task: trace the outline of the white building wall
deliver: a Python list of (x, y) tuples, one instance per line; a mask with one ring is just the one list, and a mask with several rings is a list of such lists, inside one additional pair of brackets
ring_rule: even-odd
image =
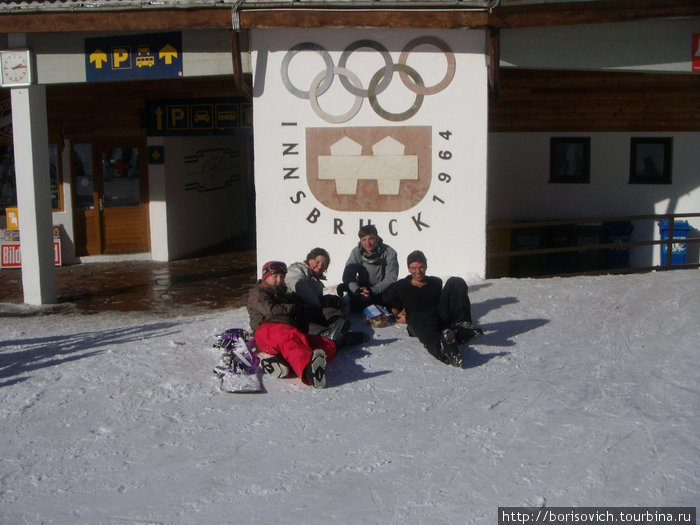
[[(649, 132), (641, 133), (489, 133), (489, 181), (488, 220), (524, 220), (573, 219), (671, 213), (694, 213), (700, 211), (700, 153), (697, 147), (700, 133)], [(510, 29), (501, 30), (501, 66), (529, 69), (594, 70), (692, 74), (692, 38), (700, 29), (700, 17), (660, 19), (610, 24)], [(629, 184), (630, 137), (673, 137), (672, 185)], [(549, 184), (549, 141), (552, 136), (591, 136), (591, 184)], [(633, 248), (631, 264), (642, 266), (660, 263), (659, 247)], [(658, 226), (650, 221), (634, 223), (633, 240), (659, 239)], [(698, 262), (698, 245), (688, 245), (687, 262)], [(700, 219), (691, 218), (689, 222), (696, 237)]]
[[(489, 181), (488, 216), (490, 221), (507, 220), (526, 220), (577, 219), (673, 213), (697, 213), (700, 209), (700, 150), (697, 146), (700, 142), (700, 133), (686, 133), (649, 132), (641, 133), (489, 133)], [(631, 137), (673, 137), (672, 184), (629, 184)], [(590, 184), (549, 183), (550, 139), (552, 137), (587, 136), (591, 138)], [(635, 223), (633, 240), (658, 239), (658, 227), (649, 221)], [(636, 249), (631, 253), (638, 258), (631, 263), (641, 265), (658, 264), (659, 258), (658, 248)], [(696, 249), (690, 248), (688, 262), (698, 262)], [(691, 218), (688, 223), (696, 229), (700, 229), (700, 218)]]
[[(487, 87), (484, 31), (466, 30), (443, 31), (334, 29), (318, 30), (268, 30), (251, 31), (254, 74), (255, 174), (257, 219), (257, 250), (259, 266), (266, 260), (279, 259), (289, 262), (301, 260), (312, 247), (321, 246), (330, 251), (332, 262), (328, 276), (328, 285), (338, 284), (349, 252), (358, 242), (357, 232), (362, 223), (375, 223), (382, 238), (398, 252), (400, 267), (405, 272), (405, 258), (413, 249), (422, 249), (429, 259), (430, 272), (437, 275), (484, 275), (485, 256)], [(426, 87), (434, 86), (446, 78), (452, 53), (456, 72), (448, 83), (422, 98), (422, 104), (410, 117), (395, 121), (386, 119), (382, 110), (395, 114), (410, 112), (419, 97), (402, 83), (397, 72), (384, 93), (376, 84), (379, 112), (366, 97), (353, 95), (342, 84), (338, 74), (356, 77), (365, 90), (374, 75), (379, 75), (386, 63), (381, 52), (364, 46), (348, 52), (357, 41), (368, 40), (387, 49), (390, 65), (400, 63), (402, 52), (415, 38), (433, 39), (408, 51), (403, 61), (419, 73)], [(363, 181), (343, 191), (333, 179), (367, 171), (345, 148), (343, 160), (334, 159), (331, 148), (342, 135), (352, 140), (349, 149), (359, 145), (373, 179), (401, 172), (404, 176), (395, 198), (382, 193), (376, 180)], [(344, 64), (349, 72), (336, 69), (330, 89), (317, 97), (319, 110), (308, 99), (294, 94), (292, 88), (307, 92), (315, 81), (321, 93), (325, 70)], [(371, 146), (389, 135), (407, 148), (390, 163)], [(405, 175), (406, 156), (418, 158), (417, 178)], [(322, 47), (328, 52), (311, 51), (287, 52), (306, 41)], [(436, 39), (447, 45), (449, 53), (435, 45)], [(322, 171), (332, 178), (320, 181)], [(352, 109), (357, 102), (361, 104), (354, 114)], [(328, 117), (344, 115), (336, 120)]]
[[(169, 137), (162, 139), (166, 150), (164, 170), (157, 167), (151, 180), (155, 183), (151, 196), (152, 253), (155, 260), (163, 260), (166, 253), (168, 260), (220, 243), (246, 231), (248, 226), (246, 137), (238, 136), (209, 136), (205, 137)], [(167, 239), (162, 238), (167, 230)], [(167, 242), (167, 248), (162, 247)]]

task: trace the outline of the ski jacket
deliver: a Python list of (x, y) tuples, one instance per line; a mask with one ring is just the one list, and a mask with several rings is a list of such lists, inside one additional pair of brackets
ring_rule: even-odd
[(247, 309), (250, 320), (250, 328), (254, 333), (262, 323), (267, 322), (279, 323), (297, 327), (296, 316), (297, 307), (286, 294), (286, 286), (270, 286), (262, 281), (258, 281), (255, 286), (250, 289), (247, 301)]
[(324, 286), (320, 279), (314, 275), (306, 263), (302, 262), (297, 262), (290, 265), (285, 280), (289, 292), (296, 294), (302, 302), (315, 308), (321, 308)]
[(356, 293), (361, 286), (368, 286), (373, 294), (379, 295), (397, 280), (399, 268), (396, 251), (384, 243), (380, 238), (375, 253), (369, 254), (365, 251), (360, 243), (353, 249), (346, 263), (343, 275), (343, 281), (352, 293)]

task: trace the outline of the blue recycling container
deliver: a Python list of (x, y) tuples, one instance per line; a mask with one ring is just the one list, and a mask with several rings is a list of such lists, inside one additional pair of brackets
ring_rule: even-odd
[[(575, 226), (576, 246), (596, 245), (600, 244), (603, 237), (602, 227), (601, 223), (590, 223), (586, 224), (578, 224)], [(603, 254), (602, 250), (588, 250), (574, 253), (576, 270), (582, 272), (599, 270), (603, 265)]]
[[(685, 264), (686, 260), (687, 243), (672, 243), (671, 264), (673, 266)], [(674, 223), (673, 241), (678, 240), (686, 239), (691, 228), (688, 221), (682, 221), (676, 220)], [(669, 231), (669, 221), (665, 219), (659, 221), (660, 234), (661, 240), (667, 240)], [(667, 244), (661, 244), (661, 265), (666, 265), (667, 249)]]
[[(541, 254), (514, 256), (510, 258), (510, 275), (514, 277), (530, 277), (537, 276), (542, 274), (543, 258)], [(512, 231), (512, 238), (511, 245), (513, 251), (530, 250), (534, 250), (542, 248), (541, 235), (541, 229), (537, 228), (514, 228)]]
[[(628, 243), (631, 241), (631, 237), (634, 227), (630, 221), (613, 221), (603, 223), (603, 239), (606, 244)], [(629, 247), (622, 247), (618, 248), (610, 248), (605, 251), (606, 259), (606, 269), (627, 268), (630, 266), (630, 251)]]

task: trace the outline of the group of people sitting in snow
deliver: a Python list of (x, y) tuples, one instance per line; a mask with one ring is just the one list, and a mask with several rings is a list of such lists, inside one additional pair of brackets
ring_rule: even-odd
[(249, 292), (247, 309), (258, 350), (272, 356), (261, 361), (262, 371), (275, 377), (286, 377), (293, 372), (305, 383), (317, 388), (324, 388), (326, 363), (333, 359), (339, 347), (359, 344), (368, 340), (367, 333), (352, 331), (343, 311), (343, 296), (348, 295), (351, 311), (361, 312), (370, 305), (381, 305), (394, 315), (396, 322), (407, 324), (408, 335), (417, 337), (431, 355), (446, 364), (462, 368), (463, 362), (458, 346), (483, 333), (472, 321), (467, 284), (461, 277), (451, 277), (443, 284), (440, 278), (427, 275), (427, 259), (421, 250), (412, 251), (407, 258), (408, 276), (398, 280), (399, 267), (396, 252), (379, 237), (376, 227), (370, 224), (359, 229), (359, 241), (347, 260), (336, 295), (324, 294), (324, 275), (330, 263), (330, 255), (322, 248), (315, 248), (308, 253), (304, 261), (292, 263), (289, 267), (282, 261), (269, 261), (262, 266), (262, 277)]

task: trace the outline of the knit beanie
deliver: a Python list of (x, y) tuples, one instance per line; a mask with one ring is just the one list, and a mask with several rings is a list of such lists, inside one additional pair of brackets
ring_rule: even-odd
[(262, 280), (264, 280), (271, 275), (281, 273), (286, 275), (287, 271), (287, 267), (285, 263), (280, 261), (269, 261), (264, 264), (262, 270)]

